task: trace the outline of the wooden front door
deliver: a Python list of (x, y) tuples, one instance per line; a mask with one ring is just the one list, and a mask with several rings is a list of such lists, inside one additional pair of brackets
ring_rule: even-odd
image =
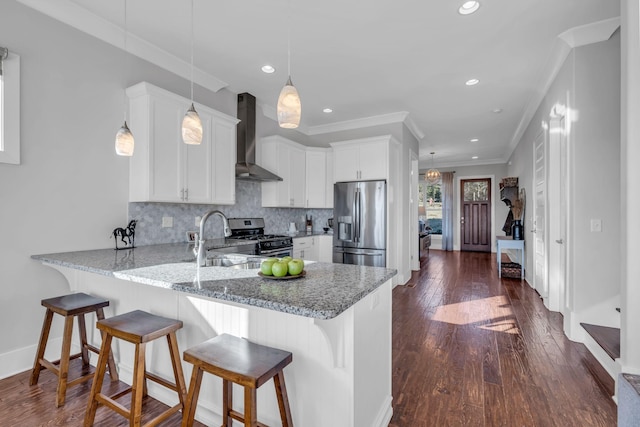
[(461, 226), (460, 238), (462, 251), (474, 251), (491, 252), (491, 178), (484, 178), (478, 179), (461, 180), (461, 186), (460, 190), (461, 198), (461, 216), (460, 220)]

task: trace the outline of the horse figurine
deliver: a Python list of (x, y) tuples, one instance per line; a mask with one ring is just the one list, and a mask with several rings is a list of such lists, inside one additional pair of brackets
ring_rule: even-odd
[[(116, 250), (121, 249), (125, 249), (134, 248), (135, 238), (135, 228), (137, 221), (135, 220), (131, 220), (126, 228), (122, 228), (120, 227), (113, 230), (112, 234), (116, 242)], [(121, 248), (118, 245), (118, 238), (123, 242), (125, 246)]]

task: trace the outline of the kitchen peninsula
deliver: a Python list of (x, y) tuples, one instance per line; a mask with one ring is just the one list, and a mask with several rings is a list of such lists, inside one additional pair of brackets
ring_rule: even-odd
[[(227, 333), (293, 352), (293, 363), (284, 369), (294, 424), (308, 426), (387, 426), (391, 416), (391, 278), (396, 274), (396, 270), (343, 264), (309, 263), (305, 265), (306, 277), (289, 280), (272, 280), (257, 276), (257, 269), (236, 269), (228, 267), (196, 267), (190, 246), (184, 243), (143, 246), (131, 250), (117, 251), (110, 249), (39, 255), (31, 257), (63, 273), (73, 292), (84, 292), (108, 298), (112, 304), (104, 311), (107, 317), (137, 309), (182, 320), (185, 327), (177, 333), (181, 352), (218, 334)], [(222, 386), (220, 379), (205, 375), (196, 417), (210, 426), (221, 423)], [(273, 387), (267, 386), (258, 389), (258, 415), (263, 423), (278, 426), (279, 415)], [(148, 361), (150, 370), (167, 378), (172, 377), (171, 364), (163, 347), (159, 345), (157, 353), (151, 347)], [(119, 342), (116, 353), (121, 380), (130, 382), (132, 375), (133, 348)], [(176, 397), (150, 382), (148, 394), (170, 405), (176, 404)], [(240, 409), (242, 404), (242, 390), (236, 387), (234, 399)], [(92, 328), (94, 344), (100, 344), (98, 335)], [(184, 363), (187, 379), (192, 367)]]

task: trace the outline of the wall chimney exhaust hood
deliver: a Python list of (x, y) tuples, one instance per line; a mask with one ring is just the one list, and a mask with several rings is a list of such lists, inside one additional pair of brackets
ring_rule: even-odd
[(236, 179), (240, 180), (255, 181), (282, 181), (282, 178), (267, 170), (259, 166), (255, 162), (256, 139), (255, 135), (256, 129), (256, 100), (254, 96), (248, 93), (238, 94), (237, 117), (240, 121), (237, 126), (237, 150)]

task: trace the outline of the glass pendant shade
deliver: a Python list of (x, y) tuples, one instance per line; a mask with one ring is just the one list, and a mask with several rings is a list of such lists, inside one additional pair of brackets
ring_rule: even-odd
[(122, 127), (118, 130), (115, 141), (115, 146), (116, 154), (122, 156), (132, 156), (134, 151), (134, 139), (133, 135), (127, 125), (126, 120)]
[(277, 108), (277, 114), (279, 126), (283, 128), (296, 128), (299, 126), (301, 114), (301, 103), (299, 95), (296, 88), (293, 85), (290, 76), (289, 77), (286, 84), (281, 91), (278, 99)]
[(433, 184), (437, 183), (440, 181), (441, 177), (441, 173), (436, 169), (429, 169), (425, 174), (424, 178), (428, 183)]
[(201, 120), (192, 103), (191, 106), (185, 115), (183, 119), (182, 126), (182, 137), (185, 144), (193, 145), (197, 145), (201, 144), (203, 131), (202, 124)]

